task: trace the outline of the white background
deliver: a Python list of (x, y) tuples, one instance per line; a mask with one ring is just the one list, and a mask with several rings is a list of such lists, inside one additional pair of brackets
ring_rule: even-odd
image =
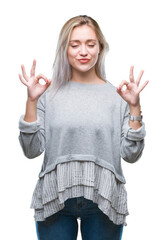
[[(124, 227), (123, 240), (131, 240), (166, 239), (167, 194), (166, 179), (167, 163), (166, 151), (167, 145), (166, 115), (167, 59), (167, 39), (166, 28), (167, 18), (165, 1), (137, 0), (98, 1), (94, 0), (52, 1), (20, 0), (10, 1), (6, 0), (0, 3), (0, 30), (1, 34), (0, 43), (0, 106), (1, 115), (0, 120), (1, 132), (1, 172), (0, 176), (1, 192), (0, 204), (1, 238), (5, 240), (11, 239), (24, 240), (36, 239), (35, 227), (33, 217), (33, 211), (29, 208), (32, 194), (42, 164), (43, 154), (35, 159), (28, 159), (24, 156), (18, 140), (18, 122), (20, 115), (25, 113), (26, 96), (27, 92), (26, 88), (20, 81), (18, 75), (21, 71), (21, 63), (25, 65), (28, 75), (34, 58), (37, 60), (36, 74), (42, 73), (48, 77), (51, 77), (58, 35), (63, 24), (71, 17), (82, 14), (86, 14), (94, 18), (99, 24), (110, 46), (110, 50), (107, 56), (106, 65), (107, 79), (117, 87), (122, 80), (129, 80), (130, 65), (134, 65), (134, 75), (136, 79), (141, 69), (145, 70), (140, 84), (147, 80), (151, 80), (140, 95), (143, 114), (147, 132), (145, 149), (141, 158), (138, 162), (131, 164), (122, 161), (122, 166), (127, 183), (126, 188), (128, 192), (128, 202), (130, 214), (127, 218), (128, 227)], [(79, 230), (78, 239), (82, 239)]]

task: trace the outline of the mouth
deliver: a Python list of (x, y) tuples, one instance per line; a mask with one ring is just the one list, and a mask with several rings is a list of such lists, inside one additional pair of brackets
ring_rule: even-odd
[(78, 59), (78, 61), (82, 63), (86, 63), (90, 61), (90, 59)]

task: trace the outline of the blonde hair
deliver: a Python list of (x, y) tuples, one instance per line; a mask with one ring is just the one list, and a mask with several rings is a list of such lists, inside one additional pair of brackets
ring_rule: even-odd
[(48, 86), (48, 91), (50, 91), (56, 93), (60, 87), (66, 84), (71, 78), (71, 67), (68, 61), (67, 54), (67, 49), (69, 44), (71, 33), (74, 27), (85, 25), (87, 25), (93, 28), (96, 34), (99, 41), (100, 49), (100, 53), (97, 62), (95, 66), (96, 73), (98, 77), (104, 79), (106, 78), (104, 61), (105, 63), (105, 56), (108, 50), (109, 50), (109, 46), (105, 39), (105, 38), (97, 22), (92, 18), (86, 15), (80, 15), (70, 19), (65, 23), (60, 32), (57, 45), (55, 59), (52, 68), (53, 72), (52, 77), (52, 81), (49, 87)]

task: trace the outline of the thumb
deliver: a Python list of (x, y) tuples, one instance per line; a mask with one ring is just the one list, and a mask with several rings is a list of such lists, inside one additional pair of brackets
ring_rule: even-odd
[(46, 90), (49, 86), (51, 82), (51, 79), (47, 79), (46, 82), (47, 83), (43, 85), (44, 89)]
[(52, 81), (52, 79), (48, 79), (49, 81), (49, 85)]
[(47, 79), (47, 81), (45, 85), (50, 85), (50, 84), (52, 80), (51, 79)]
[(122, 93), (122, 86), (120, 84), (117, 88), (117, 91), (119, 94)]

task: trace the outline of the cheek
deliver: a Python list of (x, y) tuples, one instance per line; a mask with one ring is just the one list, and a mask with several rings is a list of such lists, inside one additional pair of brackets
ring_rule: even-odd
[(99, 52), (99, 48), (97, 47), (94, 49), (92, 49), (91, 54), (92, 56), (96, 58), (97, 57), (98, 57)]
[(74, 62), (77, 55), (77, 53), (78, 52), (69, 50), (67, 53), (68, 60)]
[(97, 61), (98, 57), (99, 56), (98, 51), (93, 51), (91, 54), (95, 61)]
[(73, 56), (70, 51), (67, 53), (67, 57), (70, 64), (74, 61), (73, 58)]

